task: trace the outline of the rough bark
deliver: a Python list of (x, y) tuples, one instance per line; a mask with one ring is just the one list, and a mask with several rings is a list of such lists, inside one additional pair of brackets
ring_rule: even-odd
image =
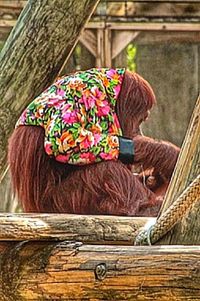
[(146, 223), (155, 219), (151, 218), (124, 217), (114, 216), (96, 216), (60, 214), (0, 214), (0, 240), (15, 240), (19, 241), (26, 240), (74, 240), (89, 243), (123, 244), (133, 244), (136, 235)]
[(82, 28), (90, 16), (99, 0), (70, 0), (66, 1), (58, 0), (44, 1), (29, 0), (21, 14), (16, 25), (10, 35), (0, 55), (0, 137), (2, 137), (0, 143), (0, 180), (5, 169), (6, 161), (6, 151), (7, 141), (13, 129), (19, 115), (23, 109), (33, 98), (39, 94), (54, 80), (66, 59), (68, 58), (78, 39)]
[[(183, 145), (172, 179), (169, 189), (167, 192), (163, 206), (161, 209), (161, 214), (170, 206), (187, 186), (199, 175), (200, 171), (200, 95), (196, 104), (186, 136)], [(173, 229), (170, 233), (160, 240), (159, 244), (200, 244), (200, 222), (199, 218), (200, 212), (200, 196), (197, 196), (197, 201), (189, 212)]]
[(200, 289), (199, 285), (200, 279), (200, 247), (174, 247), (170, 246), (162, 247), (126, 247), (81, 245), (80, 243), (54, 242), (35, 242), (5, 243), (0, 244), (1, 277), (0, 282), (1, 293), (0, 299), (4, 301), (35, 300), (115, 300), (138, 300), (167, 301), (171, 300), (176, 301), (192, 301), (200, 299)]

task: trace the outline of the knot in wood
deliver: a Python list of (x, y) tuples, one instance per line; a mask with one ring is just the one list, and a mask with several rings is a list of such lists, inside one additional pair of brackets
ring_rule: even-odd
[(106, 265), (105, 263), (100, 263), (102, 264), (98, 264), (95, 268), (95, 271), (94, 271), (96, 279), (99, 280), (103, 280), (105, 278), (107, 270)]

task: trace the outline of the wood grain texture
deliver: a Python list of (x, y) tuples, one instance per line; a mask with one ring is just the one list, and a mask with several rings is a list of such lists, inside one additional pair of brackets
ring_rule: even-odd
[(146, 223), (155, 219), (151, 218), (124, 217), (114, 216), (94, 216), (80, 215), (58, 214), (0, 214), (0, 240), (15, 240), (19, 241), (26, 240), (70, 240), (79, 241), (87, 243), (126, 244), (133, 244), (136, 235)]
[(45, 0), (41, 1), (29, 0), (21, 14), (4, 47), (0, 54), (0, 137), (3, 137), (0, 142), (0, 180), (5, 169), (7, 141), (21, 112), (27, 104), (53, 82), (63, 64), (69, 56), (77, 42), (82, 29), (93, 11), (99, 0), (71, 0), (67, 1), (57, 0)]
[(4, 301), (33, 300), (110, 300), (114, 301), (121, 300), (127, 300), (178, 301), (189, 301), (200, 300), (200, 247), (175, 247), (171, 246), (165, 247), (125, 247), (81, 245), (80, 243), (58, 242), (23, 242), (19, 243), (0, 243), (0, 250), (1, 277), (0, 281), (1, 293), (0, 300)]
[[(160, 215), (169, 207), (184, 190), (200, 173), (200, 95), (196, 104), (182, 148), (174, 173), (161, 210)], [(159, 244), (200, 244), (200, 223), (199, 219), (200, 211), (200, 203), (198, 200), (189, 212), (182, 221), (178, 223), (170, 233), (160, 240)]]

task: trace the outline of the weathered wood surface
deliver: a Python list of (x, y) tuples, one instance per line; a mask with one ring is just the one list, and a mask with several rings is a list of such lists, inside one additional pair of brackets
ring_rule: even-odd
[(133, 244), (136, 235), (147, 222), (151, 222), (154, 218), (121, 217), (117, 216), (96, 216), (59, 214), (0, 214), (0, 240), (15, 240), (19, 241), (26, 240), (72, 240), (90, 243), (123, 244)]
[(8, 38), (4, 47), (0, 54), (0, 137), (3, 137), (0, 142), (0, 180), (5, 169), (6, 161), (6, 147), (8, 138), (12, 131), (20, 113), (29, 102), (49, 85), (54, 80), (66, 59), (68, 58), (76, 43), (83, 27), (93, 11), (99, 0), (72, 0), (66, 1), (56, 0), (46, 1), (48, 0), (39, 1), (29, 0), (21, 14), (15, 27)]
[[(196, 104), (182, 148), (173, 176), (162, 207), (160, 214), (166, 210), (176, 199), (184, 190), (200, 173), (200, 95)], [(160, 244), (200, 244), (200, 201), (197, 201), (189, 212), (182, 221), (178, 223), (170, 233), (160, 240)], [(198, 199), (200, 196), (197, 196)]]
[(175, 247), (171, 246), (161, 247), (129, 247), (80, 245), (80, 243), (54, 242), (23, 242), (19, 243), (0, 243), (0, 268), (1, 272), (0, 287), (0, 300), (4, 301), (35, 300), (110, 300), (114, 301), (118, 300), (179, 301), (189, 301), (200, 300), (200, 247)]

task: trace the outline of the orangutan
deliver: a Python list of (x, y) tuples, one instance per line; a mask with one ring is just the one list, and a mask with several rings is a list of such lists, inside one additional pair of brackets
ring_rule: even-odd
[[(89, 70), (77, 72), (59, 79), (28, 105), (18, 120), (16, 127), (9, 141), (9, 149), (8, 158), (14, 191), (18, 196), (25, 212), (71, 213), (78, 214), (106, 214), (134, 216), (156, 216), (163, 200), (163, 189), (167, 187), (174, 169), (179, 153), (179, 148), (168, 142), (158, 141), (140, 134), (140, 124), (148, 118), (150, 110), (156, 102), (154, 93), (149, 83), (136, 73), (128, 71), (124, 69), (94, 68)], [(138, 166), (144, 170), (144, 177), (133, 172), (134, 166)]]

